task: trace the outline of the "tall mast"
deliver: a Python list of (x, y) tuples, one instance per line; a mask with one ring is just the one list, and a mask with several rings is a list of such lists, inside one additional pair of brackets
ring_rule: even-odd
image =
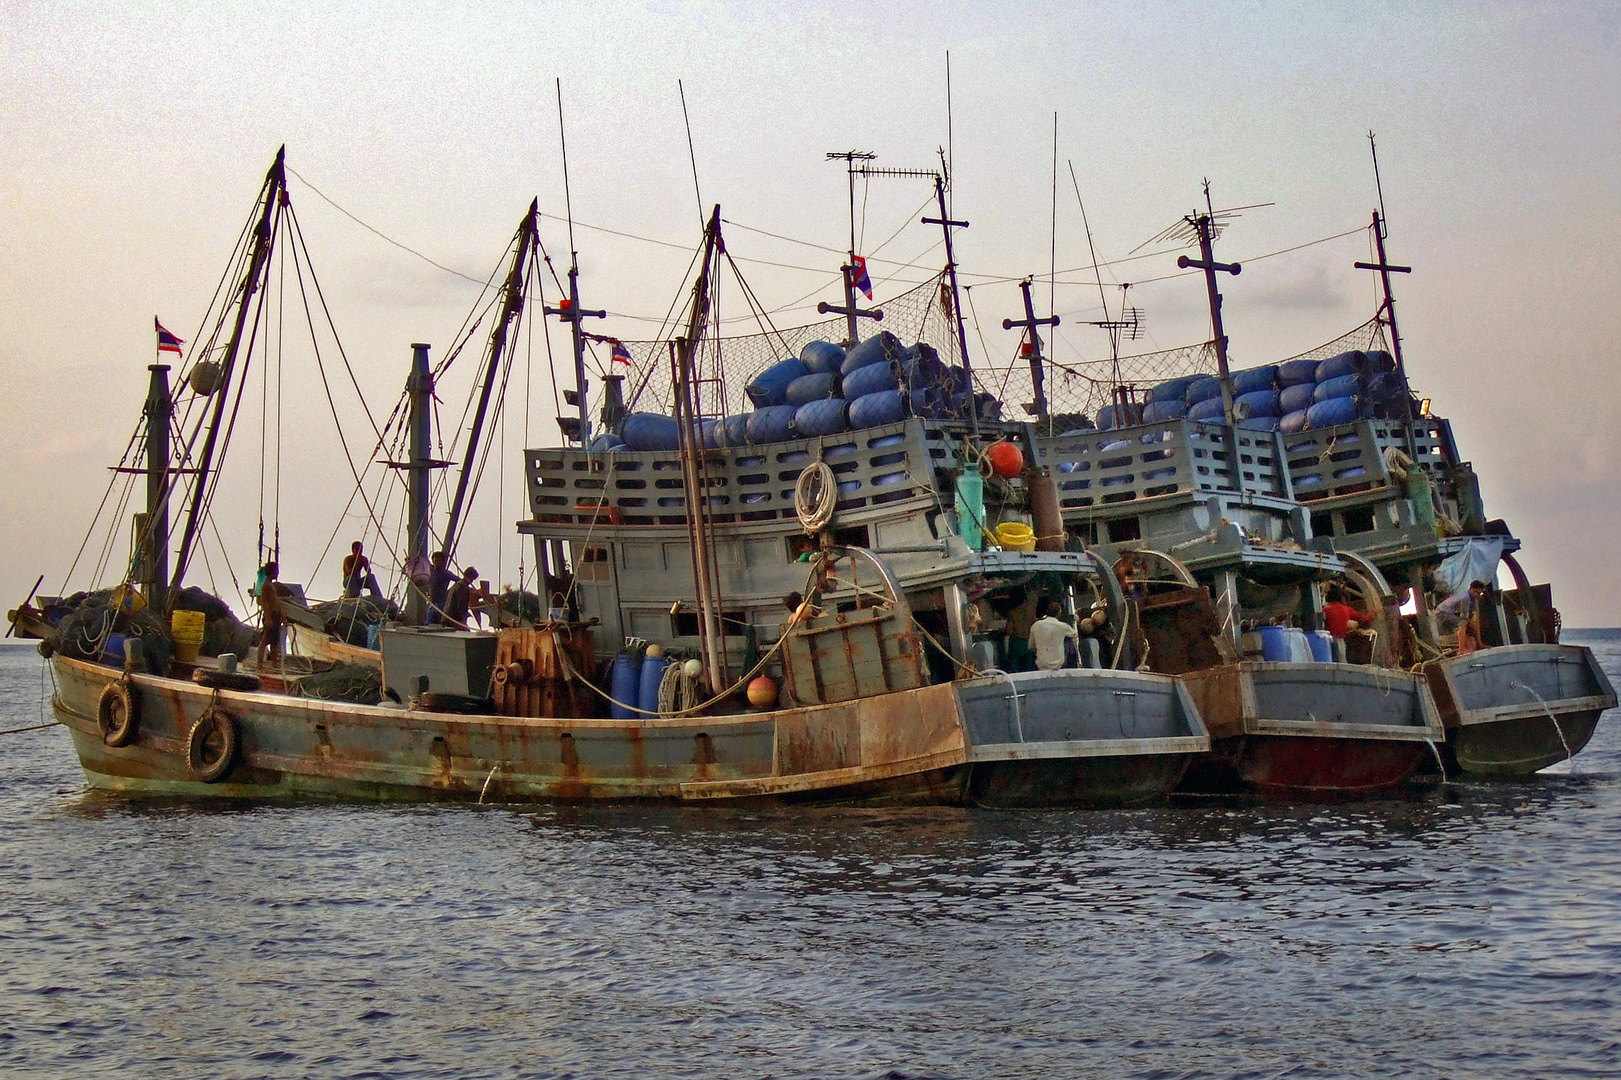
[(1056, 314), (1045, 319), (1037, 319), (1034, 313), (1032, 295), (1032, 278), (1027, 278), (1020, 282), (1026, 316), (1024, 320), (1003, 319), (1004, 331), (1019, 327), (1028, 333), (1022, 351), (1028, 358), (1031, 370), (1034, 395), (1033, 407), (1037, 419), (1038, 427), (1048, 421), (1049, 409), (1044, 387), (1044, 358), (1042, 352), (1042, 343), (1037, 327), (1044, 325), (1057, 326), (1061, 322)]
[(1376, 148), (1373, 134), (1370, 130), (1369, 137), (1380, 207), (1372, 213), (1372, 227), (1376, 247), (1377, 263), (1355, 262), (1354, 266), (1359, 269), (1374, 270), (1380, 273), (1382, 289), (1382, 301), (1376, 317), (1382, 318), (1390, 328), (1391, 350), (1402, 393), (1404, 426), (1408, 456), (1416, 459), (1415, 442), (1411, 424), (1412, 397), (1408, 380), (1394, 308), (1394, 301), (1390, 273), (1411, 273), (1411, 267), (1390, 264), (1386, 254), (1385, 244), (1387, 225), (1383, 213), (1382, 186), (1379, 179)]
[[(974, 383), (962, 315), (956, 263), (953, 245), (953, 228), (969, 228), (969, 222), (960, 220), (952, 220), (948, 212), (945, 196), (944, 157), (942, 153), (942, 174), (936, 174), (934, 179), (939, 218), (923, 217), (922, 224), (939, 224), (943, 230), (947, 262), (946, 268), (951, 290), (952, 316), (954, 320), (961, 362), (966, 375), (970, 394), (974, 392)], [(979, 410), (977, 399), (970, 412), (971, 429), (976, 438), (979, 433)]]
[[(430, 344), (417, 343), (412, 345), (413, 355), (411, 371), (406, 384), (409, 407), (410, 458), (407, 464), (409, 497), (405, 567), (415, 573), (429, 566), (429, 495), (431, 471), (436, 465), (431, 456), (431, 405), (434, 387), (428, 356)], [(407, 591), (406, 619), (411, 626), (424, 624), (428, 597), (422, 589), (412, 588)]]
[(172, 414), (172, 403), (168, 381), (169, 364), (150, 364), (149, 394), (145, 405), (147, 501), (145, 534), (149, 560), (148, 599), (158, 609), (165, 609), (169, 584), (168, 544), (169, 540), (168, 491), (170, 456), (169, 427)]
[(1226, 435), (1229, 472), (1235, 494), (1243, 496), (1242, 473), (1237, 448), (1236, 419), (1234, 415), (1234, 397), (1227, 350), (1228, 340), (1225, 334), (1222, 317), (1222, 299), (1215, 274), (1219, 271), (1236, 276), (1241, 272), (1241, 263), (1223, 264), (1215, 261), (1213, 253), (1214, 229), (1214, 212), (1210, 210), (1208, 181), (1205, 186), (1207, 213), (1193, 215), (1187, 219), (1196, 229), (1200, 245), (1201, 257), (1197, 261), (1185, 255), (1179, 257), (1177, 263), (1180, 268), (1197, 268), (1204, 271), (1222, 395), (1224, 428)]
[(476, 455), (492, 392), (504, 355), (511, 325), (522, 312), (526, 290), (526, 271), (532, 249), (536, 241), (538, 221), (538, 197), (532, 203), (518, 230), (515, 255), (505, 284), (501, 314), (492, 334), (487, 367), (444, 537), (443, 549), (452, 557), (459, 537), (458, 529), (470, 479), (476, 467)]
[(220, 431), (224, 407), (240, 348), (252, 297), (258, 290), (273, 247), (273, 222), (278, 209), (286, 200), (284, 145), (279, 150), (266, 178), (262, 191), (263, 211), (256, 228), (248, 269), (237, 291), (237, 313), (219, 377), (219, 388), (201, 456), (182, 541), (177, 553), (172, 583), (178, 586), (183, 580), (201, 520), (202, 511), (212, 479), (210, 470)]
[(687, 514), (687, 525), (699, 610), (700, 637), (712, 693), (718, 694), (727, 684), (724, 648), (724, 633), (718, 601), (708, 522), (708, 492), (700, 466), (703, 442), (695, 407), (695, 355), (708, 317), (713, 256), (720, 243), (720, 208), (717, 204), (706, 228), (704, 258), (695, 286), (690, 316), (684, 335), (677, 341), (673, 358), (676, 369), (676, 407)]
[(884, 314), (879, 310), (860, 309), (856, 305), (856, 257), (854, 181), (858, 173), (869, 176), (870, 172), (865, 166), (857, 167), (856, 162), (872, 161), (876, 156), (873, 152), (852, 150), (826, 153), (826, 160), (844, 160), (847, 165), (849, 189), (849, 219), (850, 227), (848, 261), (841, 269), (845, 302), (842, 307), (820, 302), (816, 310), (823, 314), (843, 314), (846, 319), (847, 332), (845, 346), (851, 346), (859, 341), (857, 318), (863, 317), (881, 321)]

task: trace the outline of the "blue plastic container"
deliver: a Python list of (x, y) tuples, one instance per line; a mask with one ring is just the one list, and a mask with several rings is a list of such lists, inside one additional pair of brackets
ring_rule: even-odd
[(898, 422), (906, 417), (906, 395), (898, 390), (887, 390), (850, 400), (848, 414), (850, 428), (858, 429)]
[(1309, 358), (1303, 358), (1283, 362), (1277, 366), (1279, 382), (1283, 388), (1306, 383), (1316, 382), (1316, 372), (1319, 362)]
[(1260, 390), (1241, 394), (1235, 398), (1234, 407), (1236, 416), (1242, 419), (1280, 416), (1283, 411), (1280, 407), (1281, 393), (1276, 390)]
[(996, 422), (1001, 419), (1003, 403), (988, 391), (975, 396), (979, 411), (979, 419), (983, 422)]
[(1280, 392), (1280, 408), (1283, 414), (1301, 411), (1309, 407), (1313, 402), (1313, 394), (1317, 385), (1313, 382), (1304, 382), (1287, 386)]
[(1262, 646), (1263, 660), (1271, 662), (1286, 662), (1290, 660), (1289, 627), (1270, 625), (1259, 627)]
[(821, 398), (799, 407), (794, 416), (793, 426), (798, 436), (808, 438), (835, 434), (848, 429), (847, 402), (842, 398)]
[(1143, 406), (1134, 403), (1123, 410), (1113, 403), (1100, 408), (1096, 421), (1099, 430), (1107, 430), (1119, 427), (1130, 426), (1143, 422)]
[(1366, 370), (1370, 373), (1385, 373), (1394, 372), (1396, 367), (1394, 357), (1390, 352), (1382, 350), (1371, 350), (1366, 353)]
[(1326, 663), (1334, 663), (1333, 636), (1325, 630), (1307, 631), (1308, 645), (1315, 662)]
[(1152, 402), (1186, 401), (1188, 388), (1199, 376), (1187, 376), (1166, 381), (1155, 386), (1149, 391)]
[(785, 393), (785, 403), (798, 407), (817, 400), (839, 396), (839, 376), (834, 373), (811, 373), (795, 379), (788, 387)]
[(1220, 397), (1221, 391), (1221, 384), (1219, 378), (1212, 376), (1202, 376), (1197, 378), (1188, 386), (1186, 399), (1190, 407), (1204, 401)]
[(801, 350), (800, 358), (809, 373), (839, 373), (846, 355), (843, 346), (819, 340), (807, 343)]
[(758, 374), (745, 387), (745, 394), (759, 408), (785, 404), (787, 390), (794, 380), (808, 374), (804, 364), (797, 356), (777, 362)]
[(655, 413), (635, 412), (625, 417), (621, 424), (620, 434), (627, 446), (636, 451), (665, 451), (679, 449), (678, 425), (674, 418)]
[(749, 414), (739, 414), (710, 422), (705, 431), (705, 445), (710, 448), (736, 447), (746, 445), (746, 425)]
[(1236, 426), (1241, 429), (1268, 432), (1277, 430), (1281, 419), (1276, 416), (1258, 416), (1239, 420)]
[(1358, 396), (1364, 388), (1364, 381), (1359, 375), (1349, 374), (1317, 383), (1313, 398), (1314, 403), (1320, 402), (1333, 398)]
[(620, 437), (610, 432), (606, 432), (593, 438), (587, 447), (589, 453), (607, 453), (617, 448), (624, 447), (625, 443)]
[(881, 332), (850, 348), (841, 367), (841, 374), (846, 377), (860, 368), (886, 360), (899, 360), (905, 357), (906, 349), (896, 336), (886, 330)]
[(1350, 351), (1333, 356), (1320, 362), (1315, 373), (1315, 381), (1320, 383), (1332, 379), (1351, 374), (1358, 374), (1367, 369), (1367, 355), (1359, 351)]
[(843, 392), (845, 397), (850, 400), (882, 391), (899, 388), (899, 378), (896, 364), (881, 362), (866, 365), (851, 372), (843, 379)]
[(1358, 418), (1358, 407), (1355, 397), (1338, 397), (1319, 402), (1311, 407), (1307, 412), (1307, 426), (1314, 429), (1350, 423)]
[(912, 415), (926, 418), (940, 418), (948, 413), (948, 401), (939, 388), (931, 386), (909, 391), (908, 396)]
[(631, 719), (639, 715), (628, 706), (639, 704), (642, 658), (640, 654), (622, 652), (614, 658), (610, 673), (610, 708), (612, 719)]
[(1222, 422), (1224, 418), (1223, 403), (1218, 395), (1213, 398), (1208, 398), (1190, 405), (1187, 415), (1188, 419), (1209, 422)]
[(643, 659), (639, 676), (639, 690), (637, 704), (644, 714), (657, 715), (659, 692), (666, 668), (670, 662), (666, 656), (648, 656)]
[(1279, 420), (1278, 429), (1289, 434), (1296, 434), (1306, 430), (1308, 423), (1308, 410), (1302, 409), (1288, 413)]
[(1183, 398), (1154, 400), (1143, 408), (1143, 423), (1159, 423), (1182, 418), (1186, 415), (1189, 407)]
[(1235, 395), (1243, 395), (1259, 391), (1279, 389), (1277, 365), (1267, 365), (1259, 367), (1241, 370), (1231, 373)]
[(799, 408), (789, 405), (776, 405), (759, 409), (750, 415), (746, 425), (747, 441), (752, 444), (773, 443), (793, 438), (793, 420)]

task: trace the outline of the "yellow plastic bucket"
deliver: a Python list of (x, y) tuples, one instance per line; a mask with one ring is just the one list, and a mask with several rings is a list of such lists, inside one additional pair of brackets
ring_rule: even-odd
[(997, 542), (1004, 550), (1025, 552), (1035, 550), (1036, 540), (1032, 529), (1022, 522), (1002, 522), (996, 526), (995, 533)]
[(188, 663), (196, 660), (204, 637), (205, 629), (205, 614), (200, 612), (177, 610), (171, 615), (171, 634), (174, 645), (174, 658), (179, 661)]

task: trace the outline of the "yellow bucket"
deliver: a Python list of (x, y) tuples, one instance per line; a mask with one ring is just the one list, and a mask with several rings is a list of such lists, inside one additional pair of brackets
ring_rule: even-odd
[(1004, 550), (1025, 552), (1034, 550), (1036, 543), (1035, 535), (1030, 527), (1022, 523), (1009, 521), (996, 525), (995, 534), (997, 542)]
[(188, 663), (196, 660), (205, 634), (205, 614), (200, 612), (177, 610), (171, 614), (171, 634), (174, 645), (174, 658), (179, 661)]

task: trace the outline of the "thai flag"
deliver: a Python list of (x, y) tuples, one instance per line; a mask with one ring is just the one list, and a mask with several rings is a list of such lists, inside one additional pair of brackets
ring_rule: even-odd
[(155, 317), (154, 324), (157, 337), (157, 349), (159, 353), (170, 352), (180, 355), (182, 351), (183, 340), (166, 330)]
[(616, 339), (612, 339), (611, 344), (610, 357), (611, 361), (631, 365), (632, 361), (631, 355), (622, 342)]
[(852, 283), (855, 288), (863, 292), (869, 300), (873, 298), (873, 287), (866, 266), (866, 258), (859, 256), (853, 256)]

